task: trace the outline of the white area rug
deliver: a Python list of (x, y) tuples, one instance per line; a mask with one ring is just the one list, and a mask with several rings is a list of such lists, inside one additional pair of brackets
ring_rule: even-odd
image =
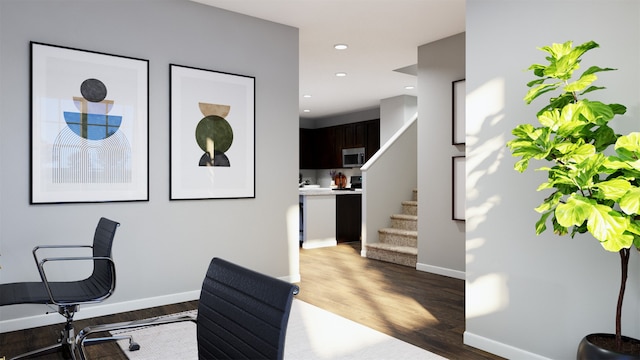
[[(321, 360), (326, 359), (380, 359), (407, 359), (436, 360), (445, 358), (362, 325), (299, 300), (294, 300), (290, 315), (285, 346), (285, 359)], [(196, 325), (190, 321), (180, 323), (114, 332), (120, 334), (132, 334), (136, 342), (141, 345), (141, 350), (130, 352), (128, 348), (128, 341), (118, 341), (119, 345), (131, 360), (149, 360), (166, 359), (197, 360)]]

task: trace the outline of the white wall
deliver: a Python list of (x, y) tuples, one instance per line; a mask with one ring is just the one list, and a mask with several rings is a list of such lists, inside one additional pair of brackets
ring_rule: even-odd
[[(533, 209), (541, 203), (546, 194), (536, 192), (537, 186), (545, 180), (545, 175), (531, 171), (521, 174), (512, 169), (515, 161), (504, 144), (512, 137), (510, 131), (520, 122), (536, 123), (535, 114), (542, 106), (542, 100), (528, 106), (521, 100), (528, 89), (525, 84), (534, 78), (527, 69), (532, 63), (544, 63), (545, 53), (536, 48), (573, 39), (575, 45), (594, 39), (601, 47), (583, 56), (583, 70), (592, 65), (619, 68), (614, 72), (599, 73), (597, 85), (608, 88), (588, 95), (590, 99), (621, 103), (628, 107), (627, 115), (615, 121), (618, 132), (638, 131), (640, 88), (640, 3), (636, 0), (564, 0), (544, 1), (468, 0), (467, 5), (466, 53), (467, 127), (466, 318), (465, 342), (512, 359), (575, 359), (577, 344), (584, 335), (594, 332), (614, 332), (615, 307), (619, 285), (619, 254), (605, 252), (592, 236), (558, 237), (549, 231), (539, 236), (535, 235), (534, 224), (540, 216)], [(640, 254), (633, 250), (623, 313), (623, 334), (640, 339)]]
[[(82, 308), (79, 318), (197, 298), (209, 259), (220, 256), (271, 275), (290, 280), (299, 280), (298, 255), (298, 194), (294, 180), (298, 174), (298, 144), (298, 29), (232, 13), (184, 0), (89, 1), (1, 0), (0, 5), (0, 214), (0, 282), (37, 280), (37, 274), (30, 250), (37, 244), (72, 243), (90, 243), (93, 230), (101, 215), (121, 222), (113, 248), (118, 271), (118, 284), (115, 294), (104, 305)], [(150, 60), (149, 89), (150, 201), (133, 203), (29, 205), (30, 119), (29, 40)], [(169, 201), (169, 63), (252, 76), (256, 77), (256, 199), (184, 201)], [(0, 331), (32, 325), (26, 317), (35, 316), (36, 321), (61, 321), (62, 317), (54, 313), (43, 320), (39, 317), (48, 309), (42, 306), (15, 305), (0, 307)]]
[(435, 42), (418, 47), (418, 204), (419, 210), (418, 233), (418, 269), (458, 278), (464, 278), (465, 265), (464, 222), (452, 221), (452, 179), (451, 156), (464, 155), (464, 145), (451, 146), (452, 90), (452, 81), (465, 78), (465, 34), (461, 33)]
[(383, 144), (393, 136), (402, 126), (413, 118), (417, 111), (417, 97), (406, 95), (401, 95), (380, 100), (380, 144)]

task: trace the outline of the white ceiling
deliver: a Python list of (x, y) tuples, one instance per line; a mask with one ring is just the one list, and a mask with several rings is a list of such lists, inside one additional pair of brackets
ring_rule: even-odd
[[(191, 0), (201, 3), (298, 28), (300, 45), (300, 117), (312, 119), (338, 115), (378, 107), (380, 100), (400, 95), (417, 95), (417, 90), (406, 90), (404, 86), (417, 85), (416, 76), (395, 70), (406, 68), (414, 73), (417, 60), (417, 47), (465, 31), (465, 0)], [(340, 51), (332, 47), (339, 43), (349, 44), (349, 49)], [(348, 76), (341, 78), (335, 77), (335, 72), (346, 72)], [(305, 94), (312, 96), (304, 99)]]

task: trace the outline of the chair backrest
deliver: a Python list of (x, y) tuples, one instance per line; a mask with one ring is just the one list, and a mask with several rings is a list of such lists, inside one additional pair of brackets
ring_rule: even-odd
[[(121, 224), (106, 218), (102, 217), (99, 221), (94, 233), (93, 246), (93, 258), (112, 258), (112, 247), (117, 227)], [(103, 290), (104, 297), (108, 297), (112, 293), (115, 287), (115, 269), (112, 261), (107, 261), (95, 259), (93, 262), (93, 272), (89, 279), (95, 286)]]
[(286, 330), (293, 297), (298, 291), (298, 287), (286, 282), (239, 266), (219, 258), (213, 258), (204, 280), (198, 307), (197, 329), (198, 351), (199, 359), (283, 359)]

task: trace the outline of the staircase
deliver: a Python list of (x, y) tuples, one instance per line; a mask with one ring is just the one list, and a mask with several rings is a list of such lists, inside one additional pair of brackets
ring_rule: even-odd
[(398, 264), (415, 268), (417, 260), (417, 189), (413, 189), (413, 193), (412, 200), (402, 202), (402, 214), (397, 214), (391, 215), (391, 228), (378, 229), (378, 243), (366, 244), (366, 257), (369, 258)]

